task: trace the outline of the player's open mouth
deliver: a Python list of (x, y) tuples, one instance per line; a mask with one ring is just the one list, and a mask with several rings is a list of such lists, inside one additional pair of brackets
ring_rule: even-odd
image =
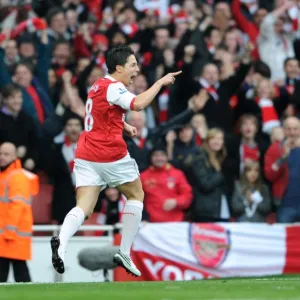
[(130, 77), (130, 81), (129, 81), (131, 85), (133, 83), (134, 79), (136, 76), (134, 75)]

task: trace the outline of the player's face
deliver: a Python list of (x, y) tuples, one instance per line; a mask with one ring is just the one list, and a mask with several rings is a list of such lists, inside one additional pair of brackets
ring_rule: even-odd
[(126, 63), (123, 68), (122, 76), (123, 78), (122, 83), (126, 86), (128, 86), (132, 84), (133, 83), (133, 79), (137, 76), (139, 72), (139, 68), (137, 64), (137, 61), (134, 55), (130, 55), (132, 56), (129, 56)]

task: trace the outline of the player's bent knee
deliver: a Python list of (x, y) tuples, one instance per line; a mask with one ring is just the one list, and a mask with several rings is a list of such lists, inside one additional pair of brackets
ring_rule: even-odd
[(129, 200), (137, 200), (143, 202), (144, 198), (144, 193), (140, 179), (138, 178), (133, 182), (129, 182), (119, 186), (117, 186), (117, 189)]

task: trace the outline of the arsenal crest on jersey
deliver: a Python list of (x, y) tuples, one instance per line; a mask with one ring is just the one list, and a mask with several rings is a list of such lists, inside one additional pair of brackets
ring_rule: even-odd
[(167, 185), (169, 189), (173, 189), (175, 187), (176, 181), (175, 183), (175, 178), (171, 177), (168, 177), (167, 180)]
[(219, 225), (215, 224), (210, 224), (194, 223), (190, 225), (190, 243), (193, 253), (197, 259), (200, 264), (205, 267), (212, 268), (218, 268), (225, 260), (230, 249), (230, 234), (226, 229)]

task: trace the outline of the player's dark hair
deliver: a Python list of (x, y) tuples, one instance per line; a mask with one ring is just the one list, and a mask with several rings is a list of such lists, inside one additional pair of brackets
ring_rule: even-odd
[(123, 66), (126, 64), (128, 57), (134, 54), (134, 52), (130, 47), (125, 45), (120, 45), (122, 46), (119, 46), (110, 50), (107, 54), (106, 60), (106, 64), (108, 71), (109, 74), (111, 74), (115, 72), (116, 70), (116, 66), (118, 65)]

